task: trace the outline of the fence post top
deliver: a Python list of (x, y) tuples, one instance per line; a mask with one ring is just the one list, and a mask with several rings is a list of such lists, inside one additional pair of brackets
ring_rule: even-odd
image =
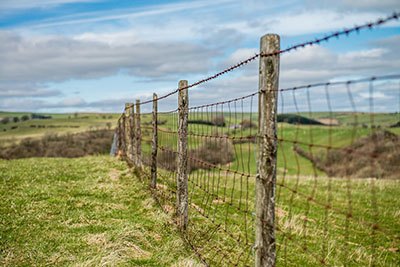
[(179, 87), (186, 87), (188, 85), (188, 81), (186, 80), (180, 80), (179, 83)]
[(277, 38), (279, 41), (280, 37), (278, 34), (272, 33), (268, 33), (264, 35), (259, 39), (263, 40), (268, 39), (266, 40), (270, 39), (274, 39)]

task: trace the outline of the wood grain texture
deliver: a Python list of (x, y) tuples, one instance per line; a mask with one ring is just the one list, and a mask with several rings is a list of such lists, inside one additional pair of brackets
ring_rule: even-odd
[(140, 107), (140, 100), (138, 99), (137, 98), (135, 106), (136, 110), (135, 115), (135, 129), (136, 151), (136, 157), (135, 164), (138, 169), (142, 168), (142, 161), (141, 138), (142, 140), (141, 131), (141, 126)]
[[(184, 89), (179, 91), (178, 100), (178, 150), (177, 173), (177, 216), (178, 224), (181, 230), (185, 230), (187, 228), (188, 218), (188, 163), (187, 152), (188, 115), (188, 90)], [(188, 83), (185, 79), (179, 82), (179, 88), (187, 87)]]
[[(275, 197), (276, 175), (277, 151), (277, 104), (279, 73), (279, 54), (266, 57), (260, 57), (259, 76), (259, 144), (257, 173), (256, 186), (256, 225), (255, 258), (255, 267), (266, 266), (270, 267), (275, 266), (276, 262), (275, 214)], [(280, 47), (280, 43), (279, 36), (274, 34), (267, 34), (261, 38), (260, 45), (261, 54), (273, 53), (279, 51)]]
[(153, 100), (152, 121), (152, 126), (153, 130), (152, 141), (151, 165), (151, 188), (156, 189), (157, 183), (157, 155), (158, 137), (158, 133), (157, 129), (158, 125), (158, 120), (157, 115), (158, 111), (157, 94), (153, 93)]
[(126, 137), (125, 135), (126, 141), (127, 150), (126, 154), (127, 160), (132, 163), (133, 161), (134, 154), (133, 149), (133, 145), (132, 136), (134, 131), (133, 130), (133, 103), (126, 103), (125, 106), (125, 115), (126, 119), (125, 121)]

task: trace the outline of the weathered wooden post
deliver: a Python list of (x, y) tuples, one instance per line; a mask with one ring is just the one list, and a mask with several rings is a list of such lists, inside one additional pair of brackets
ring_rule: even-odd
[(119, 135), (120, 145), (120, 152), (119, 154), (122, 159), (125, 159), (126, 152), (125, 149), (125, 126), (125, 116), (123, 115), (121, 115), (119, 122), (119, 129), (120, 137)]
[(135, 130), (136, 138), (136, 163), (136, 167), (141, 168), (142, 168), (142, 162), (141, 143), (141, 127), (140, 108), (140, 101), (138, 98), (136, 101), (136, 109), (135, 118), (136, 118), (135, 122), (136, 132)]
[(116, 156), (118, 156), (119, 158), (121, 151), (120, 153), (122, 145), (121, 140), (121, 128), (120, 123), (121, 125), (121, 120), (119, 117), (117, 124), (116, 130), (117, 138), (117, 149)]
[(262, 37), (260, 41), (260, 50), (261, 54), (259, 68), (259, 127), (258, 160), (256, 186), (256, 217), (255, 264), (256, 267), (265, 266), (271, 267), (276, 265), (275, 215), (275, 197), (276, 175), (277, 151), (277, 105), (279, 74), (279, 61), (280, 39), (278, 35), (274, 34), (267, 34)]
[(129, 164), (132, 164), (134, 155), (133, 152), (133, 143), (132, 141), (133, 125), (132, 121), (133, 117), (133, 103), (126, 103), (125, 106), (125, 118), (126, 116), (125, 123), (126, 133), (127, 155), (127, 159), (129, 162)]
[(153, 101), (152, 120), (153, 134), (152, 139), (152, 143), (151, 164), (151, 188), (156, 189), (157, 181), (157, 159), (158, 133), (158, 129), (157, 131), (158, 124), (157, 120), (158, 120), (157, 115), (158, 111), (157, 100), (157, 96), (154, 92), (153, 97)]
[(182, 231), (187, 228), (188, 220), (188, 167), (187, 149), (188, 107), (188, 91), (187, 87), (188, 83), (186, 80), (180, 80), (179, 83), (178, 108), (178, 148), (177, 173), (177, 215), (178, 225)]

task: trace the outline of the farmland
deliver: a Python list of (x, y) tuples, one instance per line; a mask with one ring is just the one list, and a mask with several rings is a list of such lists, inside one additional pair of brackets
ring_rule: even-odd
[[(51, 119), (30, 119), (26, 121), (10, 122), (6, 124), (0, 123), (0, 145), (6, 145), (17, 142), (24, 138), (39, 138), (46, 134), (50, 134), (54, 133), (61, 134), (82, 132), (94, 129), (103, 129), (114, 126), (117, 116), (116, 114), (75, 113), (77, 114), (41, 114), (44, 115), (51, 116)], [(7, 117), (12, 118), (16, 117), (20, 118), (25, 115), (31, 116), (31, 113), (27, 113), (21, 112), (22, 113), (8, 112), (0, 112), (0, 118), (5, 118)]]

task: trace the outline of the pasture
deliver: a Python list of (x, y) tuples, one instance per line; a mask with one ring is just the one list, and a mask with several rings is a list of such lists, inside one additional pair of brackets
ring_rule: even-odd
[[(6, 266), (45, 265), (95, 265), (108, 264), (122, 266), (194, 266), (201, 263), (181, 237), (174, 225), (175, 175), (174, 171), (159, 170), (159, 185), (155, 193), (161, 203), (154, 201), (148, 188), (148, 171), (131, 173), (126, 164), (108, 156), (97, 156), (74, 159), (44, 158), (0, 161), (1, 193), (1, 264)], [(361, 266), (395, 266), (399, 261), (399, 207), (400, 181), (396, 179), (350, 179), (330, 177), (314, 166), (310, 160), (295, 152), (293, 143), (284, 140), (301, 141), (297, 145), (315, 155), (325, 156), (325, 145), (343, 148), (370, 134), (378, 128), (372, 128), (370, 114), (356, 114), (356, 122), (363, 122), (364, 127), (354, 127), (355, 113), (332, 114), (340, 124), (329, 126), (279, 123), (278, 132), (278, 175), (276, 197), (277, 242), (278, 266), (314, 266), (322, 263), (331, 266), (347, 264)], [(255, 142), (233, 143), (234, 160), (228, 164), (218, 166), (238, 173), (194, 168), (189, 177), (189, 191), (191, 204), (189, 208), (190, 221), (187, 236), (200, 254), (216, 266), (240, 263), (252, 264), (254, 235), (254, 199), (257, 149)], [(18, 129), (0, 132), (0, 141), (5, 145), (30, 137), (39, 138), (51, 132), (65, 133), (88, 130), (97, 127), (105, 128), (107, 122), (114, 121), (117, 115), (80, 114), (75, 119), (73, 114), (52, 115), (52, 119), (10, 123), (2, 128), (18, 125)], [(205, 139), (198, 135), (224, 135), (243, 137), (256, 135), (256, 128), (237, 130), (230, 128), (246, 120), (257, 123), (255, 114), (245, 113), (239, 118), (225, 116), (225, 127), (189, 123), (189, 150), (194, 151), (204, 145)], [(167, 133), (176, 129), (175, 114), (160, 115), (159, 136), (159, 145), (172, 149), (176, 147), (176, 135)], [(389, 128), (398, 121), (398, 114), (374, 114), (374, 125), (399, 135), (399, 128)], [(145, 158), (150, 154), (151, 114), (143, 114), (142, 119), (142, 150)], [(313, 113), (311, 117), (317, 119), (329, 117), (326, 113)], [(58, 128), (51, 127), (35, 128), (31, 124), (66, 126)], [(190, 114), (192, 119), (202, 119), (202, 113)], [(249, 173), (250, 177), (242, 177), (239, 173)], [(218, 250), (212, 247), (209, 243), (217, 245)], [(75, 124), (80, 128), (67, 128)], [(306, 143), (315, 144), (311, 149)]]

